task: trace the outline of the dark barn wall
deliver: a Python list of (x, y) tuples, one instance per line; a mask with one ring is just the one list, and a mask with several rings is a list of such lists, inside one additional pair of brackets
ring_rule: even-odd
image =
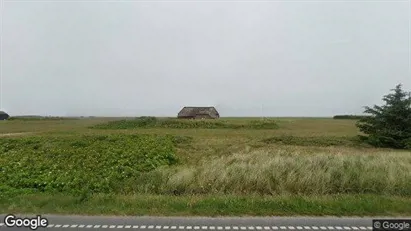
[(179, 119), (192, 119), (195, 117), (191, 116), (178, 116)]
[(212, 119), (213, 117), (207, 114), (197, 114), (195, 117), (195, 119)]
[(0, 114), (0, 120), (6, 120), (10, 117), (9, 116), (8, 114)]

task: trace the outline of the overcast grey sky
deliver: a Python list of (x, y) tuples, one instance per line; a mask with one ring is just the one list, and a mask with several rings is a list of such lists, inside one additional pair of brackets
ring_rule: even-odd
[(357, 114), (363, 111), (363, 106), (381, 102), (381, 97), (398, 83), (403, 83), (406, 90), (411, 89), (410, 62), (410, 1), (290, 1), (286, 2), (254, 1), (192, 1), (122, 2), (82, 1), (3, 1), (2, 70), (2, 109), (13, 115), (29, 114), (54, 115), (138, 116), (142, 115), (175, 116), (182, 106), (216, 106), (222, 116), (331, 116), (335, 114)]

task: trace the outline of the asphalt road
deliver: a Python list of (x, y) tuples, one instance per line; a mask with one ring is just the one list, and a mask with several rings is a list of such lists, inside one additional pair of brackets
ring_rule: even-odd
[[(71, 216), (43, 215), (40, 217), (48, 219), (48, 227), (44, 228), (39, 228), (36, 230), (41, 230), (45, 229), (50, 230), (105, 230), (109, 229), (122, 230), (169, 231), (206, 231), (286, 231), (291, 230), (295, 231), (302, 230), (319, 231), (323, 230), (342, 231), (353, 231), (372, 230), (372, 218), (347, 218), (325, 217), (225, 217), (217, 218), (195, 217), (122, 217), (96, 216)], [(23, 227), (7, 228), (5, 222), (5, 214), (0, 215), (0, 230), (30, 230), (29, 228)], [(17, 219), (27, 217), (32, 219), (36, 215), (16, 215)], [(411, 218), (401, 218), (405, 220)]]

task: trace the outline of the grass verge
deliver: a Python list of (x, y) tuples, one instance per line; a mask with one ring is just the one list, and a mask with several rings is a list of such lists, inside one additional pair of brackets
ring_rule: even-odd
[(135, 215), (170, 216), (183, 216), (188, 215), (193, 216), (289, 216), (296, 215), (319, 216), (405, 216), (411, 215), (411, 198), (368, 195), (345, 195), (310, 197), (292, 196), (261, 197), (251, 196), (183, 196), (131, 195), (127, 196), (100, 194), (92, 196), (84, 200), (81, 196), (58, 194), (48, 194), (31, 193), (27, 194), (17, 194), (13, 196), (0, 197), (0, 213), (21, 213), (54, 214), (101, 215)]

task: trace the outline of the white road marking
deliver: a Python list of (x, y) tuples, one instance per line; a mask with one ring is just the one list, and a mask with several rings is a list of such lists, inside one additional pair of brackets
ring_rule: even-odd
[[(171, 229), (190, 230), (194, 229), (195, 230), (203, 229), (201, 230), (240, 230), (244, 231), (249, 230), (258, 231), (283, 230), (296, 230), (294, 229), (303, 230), (326, 230), (355, 231), (359, 231), (372, 230), (372, 227), (358, 226), (295, 226), (240, 226), (173, 226), (151, 225), (140, 225), (142, 226), (134, 225), (93, 225), (71, 224), (48, 224), (47, 228), (96, 228), (100, 228), (121, 229), (125, 228), (130, 229), (130, 228), (137, 229), (140, 227), (140, 229), (162, 229), (166, 230)], [(0, 223), (0, 227), (5, 225), (4, 223)]]
[(4, 224), (4, 223), (0, 223), (0, 227), (5, 225)]

